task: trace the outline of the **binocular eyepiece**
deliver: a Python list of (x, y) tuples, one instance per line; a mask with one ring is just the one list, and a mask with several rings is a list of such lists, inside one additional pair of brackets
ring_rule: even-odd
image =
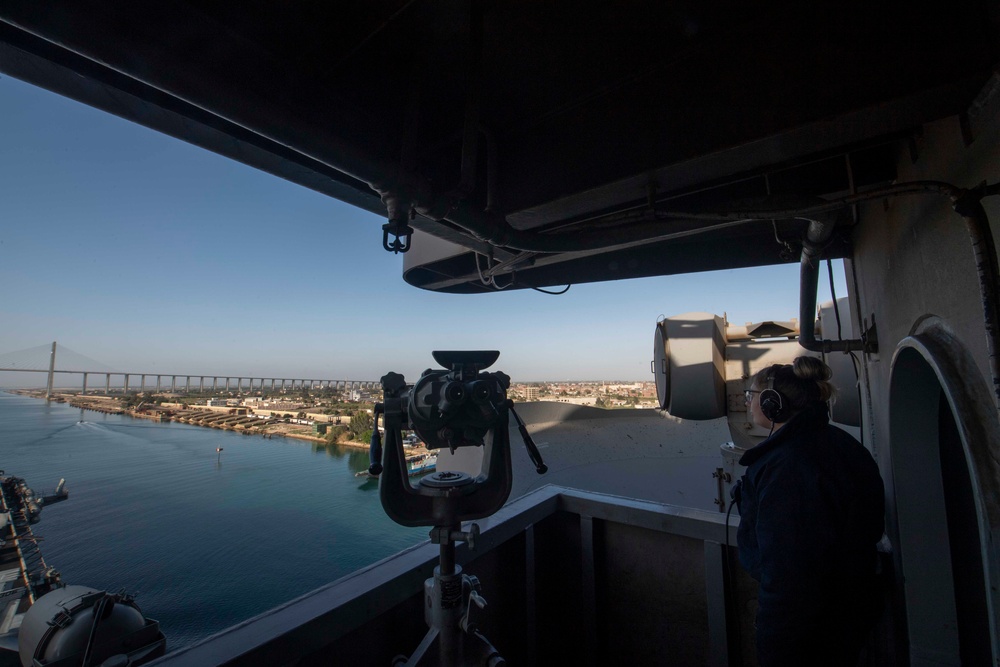
[(510, 378), (501, 372), (482, 372), (482, 353), (435, 353), (452, 361), (450, 370), (426, 370), (404, 398), (409, 425), (430, 448), (448, 447), (453, 452), (457, 447), (482, 445), (485, 436), (491, 429), (507, 426), (500, 423), (501, 414), (506, 421), (505, 409)]
[[(513, 416), (537, 473), (544, 473), (547, 469), (525, 426), (507, 396), (511, 378), (503, 373), (482, 371), (497, 359), (499, 352), (434, 352), (434, 358), (450, 369), (427, 369), (411, 387), (399, 373), (387, 373), (382, 379), (384, 402), (375, 406), (375, 416), (384, 415), (387, 444), (384, 454), (378, 428), (372, 432), (369, 473), (380, 476), (380, 497), (389, 516), (402, 525), (449, 525), (455, 521), (487, 516), (501, 507), (511, 489), (509, 417)], [(479, 475), (438, 471), (420, 480), (415, 488), (408, 482), (401, 431), (410, 428), (432, 449), (448, 448), (453, 454), (458, 447), (475, 446), (484, 448), (482, 466)], [(446, 496), (451, 501), (432, 503), (429, 499)]]
[(451, 379), (444, 387), (441, 400), (438, 406), (440, 412), (447, 413), (455, 410), (463, 405), (467, 399), (478, 405), (490, 405), (496, 397), (495, 383), (485, 380), (477, 380), (470, 382), (463, 382)]

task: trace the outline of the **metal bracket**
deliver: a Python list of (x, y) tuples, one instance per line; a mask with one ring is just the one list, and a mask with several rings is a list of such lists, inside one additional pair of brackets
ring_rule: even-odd
[(472, 619), (472, 611), (474, 606), (481, 610), (485, 609), (487, 603), (481, 594), (482, 587), (478, 578), (474, 575), (464, 575), (464, 583), (468, 585), (465, 610), (458, 626), (465, 632), (472, 634), (476, 633), (478, 629), (477, 625)]
[[(380, 192), (382, 201), (386, 205), (387, 217), (387, 223), (382, 225), (383, 235), (382, 243), (384, 250), (395, 253), (405, 253), (410, 249), (413, 230), (407, 223), (415, 217), (413, 202), (408, 193), (403, 190), (388, 188), (384, 190), (376, 188)], [(389, 237), (391, 233), (394, 239), (390, 242)]]
[(476, 542), (480, 534), (479, 524), (471, 523), (468, 531), (452, 530), (446, 526), (438, 526), (432, 527), (429, 533), (430, 542), (434, 544), (448, 544), (463, 541), (467, 543), (469, 549), (475, 551), (476, 547)]
[(68, 626), (72, 621), (72, 614), (64, 606), (55, 616), (46, 623), (49, 625), (62, 629)]
[[(411, 248), (412, 240), (413, 228), (403, 222), (397, 220), (388, 222), (382, 226), (383, 234), (382, 243), (384, 250), (397, 254), (406, 252)], [(392, 241), (388, 240), (391, 233), (394, 237)]]
[(861, 335), (861, 339), (863, 343), (864, 352), (868, 354), (874, 354), (878, 353), (878, 344), (877, 327), (874, 312), (871, 317), (871, 323), (869, 327), (867, 319), (864, 320), (863, 325), (864, 328)]
[(717, 480), (717, 498), (713, 500), (715, 504), (719, 506), (719, 512), (726, 512), (726, 504), (724, 498), (724, 484), (732, 482), (732, 476), (721, 467), (716, 469), (716, 471), (712, 473), (712, 477)]

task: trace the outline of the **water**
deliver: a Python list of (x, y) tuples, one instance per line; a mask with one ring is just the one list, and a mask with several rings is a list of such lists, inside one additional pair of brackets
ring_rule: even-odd
[[(375, 483), (354, 478), (354, 472), (368, 468), (368, 450), (323, 446), (285, 438), (266, 439), (176, 423), (159, 423), (90, 411), (0, 392), (0, 469), (25, 479), (38, 493), (51, 491), (63, 476), (70, 494), (68, 501), (44, 509), (36, 531), (47, 563), (60, 571), (64, 582), (138, 594), (137, 601), (145, 614), (159, 621), (173, 651), (327, 583), (426, 538), (426, 529), (401, 527), (385, 517)], [(224, 449), (219, 463), (216, 447)]]

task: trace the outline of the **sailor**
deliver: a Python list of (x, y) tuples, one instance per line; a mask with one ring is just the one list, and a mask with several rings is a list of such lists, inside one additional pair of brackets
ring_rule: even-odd
[(868, 450), (843, 430), (828, 424), (828, 402), (834, 397), (830, 368), (819, 359), (799, 356), (791, 365), (772, 364), (754, 375), (745, 397), (755, 424), (771, 430), (768, 438), (744, 454), (739, 464), (748, 467), (735, 493), (741, 519), (738, 531), (739, 560), (748, 573), (760, 583), (756, 624), (758, 661), (761, 667), (816, 665), (854, 667), (881, 610), (881, 593), (877, 580), (877, 545), (884, 532), (884, 489), (877, 465)]

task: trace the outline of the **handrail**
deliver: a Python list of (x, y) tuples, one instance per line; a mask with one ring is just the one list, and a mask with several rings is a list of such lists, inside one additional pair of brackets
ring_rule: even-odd
[[(423, 542), (182, 650), (167, 654), (151, 664), (157, 667), (201, 667), (220, 664), (283, 664), (316, 652), (384, 615), (392, 614), (423, 592), (423, 580), (430, 576), (438, 555), (436, 544)], [(475, 573), (475, 561), (524, 534), (550, 517), (561, 512), (618, 524), (622, 524), (697, 540), (717, 546), (725, 544), (725, 518), (717, 513), (549, 485), (536, 490), (510, 503), (494, 515), (477, 522), (481, 528), (475, 553), (462, 544), (457, 550), (456, 561)], [(729, 524), (730, 542), (735, 544), (737, 520)], [(422, 619), (412, 618), (413, 625), (419, 624)]]

